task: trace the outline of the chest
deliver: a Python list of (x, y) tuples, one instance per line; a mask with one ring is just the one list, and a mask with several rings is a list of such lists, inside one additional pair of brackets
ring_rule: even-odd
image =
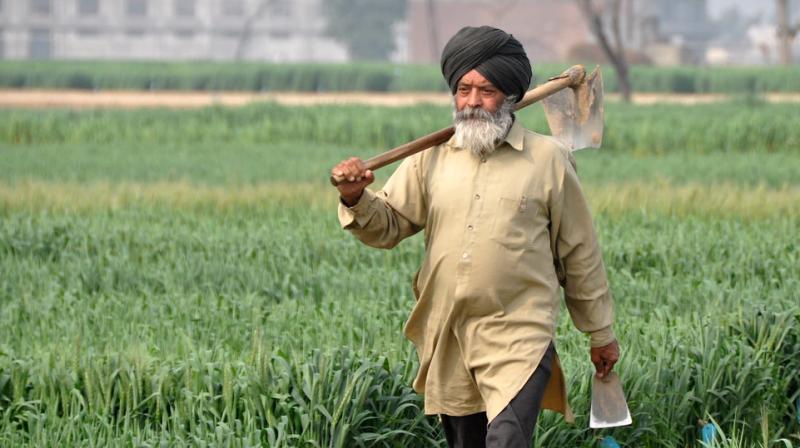
[(545, 230), (549, 221), (548, 200), (551, 182), (528, 154), (508, 148), (504, 148), (484, 159), (463, 150), (457, 151), (438, 161), (428, 178), (428, 205), (429, 222), (435, 227), (429, 230), (440, 232), (462, 232), (475, 233), (478, 237), (506, 243), (521, 244), (532, 241)]

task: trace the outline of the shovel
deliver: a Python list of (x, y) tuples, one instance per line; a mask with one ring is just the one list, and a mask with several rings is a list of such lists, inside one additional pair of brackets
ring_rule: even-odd
[(614, 371), (610, 371), (603, 380), (593, 375), (591, 408), (590, 415), (590, 428), (604, 428), (630, 425), (632, 420), (621, 385), (619, 377)]
[[(588, 147), (600, 148), (603, 132), (603, 83), (598, 67), (588, 76), (583, 65), (576, 65), (545, 83), (527, 92), (523, 98), (516, 106), (516, 111), (545, 98), (545, 112), (552, 135), (561, 141), (572, 151)], [(454, 127), (450, 126), (370, 158), (364, 162), (367, 169), (374, 170), (382, 167), (421, 151), (448, 141), (454, 133)], [(343, 176), (330, 176), (330, 183), (335, 186), (347, 181)]]
[(585, 77), (584, 81), (571, 89), (560, 90), (542, 100), (547, 120), (552, 134), (572, 151), (587, 148), (599, 148), (602, 142), (604, 113), (603, 104), (603, 82), (601, 72), (596, 68), (593, 72)]

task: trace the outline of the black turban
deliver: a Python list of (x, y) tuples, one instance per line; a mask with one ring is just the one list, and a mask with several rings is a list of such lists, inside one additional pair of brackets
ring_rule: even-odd
[(442, 73), (454, 95), (459, 79), (474, 68), (476, 70), (507, 96), (516, 95), (516, 101), (520, 101), (529, 87), (532, 75), (531, 65), (520, 42), (511, 35), (499, 29), (487, 26), (465, 27), (458, 31), (447, 43), (442, 53), (441, 62)]

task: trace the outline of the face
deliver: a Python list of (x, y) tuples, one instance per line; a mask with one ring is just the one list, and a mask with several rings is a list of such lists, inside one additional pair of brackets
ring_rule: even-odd
[(457, 111), (461, 111), (465, 106), (474, 107), (479, 107), (490, 113), (495, 113), (505, 99), (505, 95), (483, 76), (477, 70), (473, 69), (467, 73), (460, 79), (456, 89), (455, 100)]

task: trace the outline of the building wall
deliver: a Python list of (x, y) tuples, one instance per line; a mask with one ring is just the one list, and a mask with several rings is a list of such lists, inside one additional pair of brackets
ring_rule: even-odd
[[(561, 62), (569, 59), (570, 52), (595, 49), (600, 54), (599, 47), (575, 0), (409, 0), (408, 28), (409, 44), (409, 61), (414, 62), (438, 62), (442, 49), (449, 38), (463, 26), (489, 25), (498, 27), (512, 34), (521, 41), (534, 65), (538, 62)], [(692, 63), (702, 63), (708, 42), (713, 37), (714, 29), (707, 14), (707, 0), (623, 0), (621, 4), (621, 33), (627, 52), (651, 57), (653, 63), (668, 65)], [(610, 17), (605, 17), (605, 22), (610, 24)]]
[(635, 12), (637, 20), (635, 47), (641, 51), (653, 55), (653, 62), (661, 65), (688, 64), (701, 64), (705, 62), (705, 56), (709, 41), (713, 38), (716, 31), (708, 15), (707, 0), (655, 0), (655, 1), (635, 3)]
[[(514, 35), (523, 45), (532, 63), (559, 61), (565, 59), (570, 49), (575, 45), (591, 41), (583, 18), (574, 1), (568, 0), (477, 1), (461, 0), (435, 0), (432, 15), (427, 0), (409, 0), (408, 13), (409, 58), (411, 62), (438, 62), (442, 49), (449, 38), (464, 26), (488, 25), (497, 27)], [(432, 23), (436, 24), (437, 35), (435, 41), (430, 31)]]
[[(258, 12), (263, 0), (0, 0), (0, 57), (12, 59), (45, 58), (76, 59), (193, 59), (226, 60), (237, 59), (292, 62), (313, 61), (335, 62), (348, 60), (345, 47), (324, 36), (325, 21), (320, 13), (322, 0), (271, 0)], [(242, 45), (242, 37), (249, 24), (251, 39)], [(91, 10), (96, 1), (97, 13), (86, 13)]]

